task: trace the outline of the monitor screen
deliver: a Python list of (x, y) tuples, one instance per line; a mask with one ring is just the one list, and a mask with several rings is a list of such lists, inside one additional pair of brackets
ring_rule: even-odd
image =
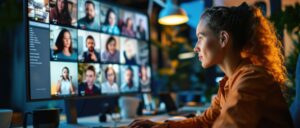
[(151, 74), (150, 55), (149, 32), (149, 19), (147, 14), (100, 0), (28, 0), (27, 6), (28, 10), (28, 24), (26, 28), (28, 32), (27, 51), (27, 77), (28, 83), (27, 85), (28, 99), (32, 100), (59, 99), (67, 97), (105, 96), (146, 92), (151, 92)]

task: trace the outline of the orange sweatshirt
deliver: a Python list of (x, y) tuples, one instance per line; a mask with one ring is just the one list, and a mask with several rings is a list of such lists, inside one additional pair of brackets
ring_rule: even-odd
[(166, 122), (169, 128), (239, 128), (292, 128), (293, 126), (287, 103), (283, 97), (279, 84), (275, 82), (272, 76), (266, 72), (263, 68), (249, 64), (245, 64), (238, 67), (234, 73), (231, 78), (225, 76), (220, 82), (218, 93), (212, 102), (210, 107), (200, 116), (181, 121), (170, 121)]

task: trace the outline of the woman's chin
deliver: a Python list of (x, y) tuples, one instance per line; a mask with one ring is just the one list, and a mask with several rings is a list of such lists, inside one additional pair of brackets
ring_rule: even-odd
[(202, 64), (201, 64), (204, 69), (208, 68), (213, 66), (214, 65), (203, 63), (202, 61)]

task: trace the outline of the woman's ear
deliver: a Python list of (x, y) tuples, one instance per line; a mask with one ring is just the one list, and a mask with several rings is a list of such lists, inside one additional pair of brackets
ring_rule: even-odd
[(220, 41), (220, 46), (223, 48), (228, 44), (229, 40), (229, 33), (226, 31), (222, 31), (224, 30), (220, 31), (219, 37)]

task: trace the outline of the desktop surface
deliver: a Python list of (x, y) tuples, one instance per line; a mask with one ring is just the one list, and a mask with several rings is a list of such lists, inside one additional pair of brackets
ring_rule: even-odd
[[(161, 115), (145, 116), (139, 116), (135, 118), (123, 118), (119, 121), (116, 122), (116, 126), (115, 123), (108, 114), (107, 117), (107, 121), (105, 122), (99, 122), (99, 117), (98, 115), (83, 117), (78, 118), (78, 123), (76, 124), (68, 124), (66, 120), (66, 116), (65, 115), (61, 115), (60, 120), (59, 128), (110, 128), (115, 126), (117, 127), (126, 128), (133, 120), (138, 119), (148, 119), (152, 121), (158, 122), (162, 122), (170, 118), (171, 117), (167, 114), (159, 114)], [(27, 128), (33, 128), (33, 126), (32, 125), (28, 125)], [(16, 127), (14, 128), (18, 128), (20, 127)]]
[[(107, 121), (105, 122), (100, 122), (99, 119), (99, 115), (88, 116), (84, 117), (79, 117), (77, 120), (78, 123), (76, 124), (68, 124), (67, 121), (66, 115), (61, 115), (60, 118), (60, 123), (59, 128), (104, 128), (113, 127), (115, 126), (115, 122), (114, 122), (109, 114), (107, 114)], [(166, 120), (171, 120), (184, 119), (182, 118), (177, 118), (181, 116), (171, 116), (171, 115), (167, 113), (163, 113), (161, 114), (151, 115), (147, 115), (139, 116), (135, 118), (121, 118), (121, 120), (116, 123), (116, 127), (126, 128), (133, 120), (138, 119), (147, 119), (156, 122), (163, 122)], [(206, 110), (209, 105), (207, 104), (208, 105), (200, 106), (193, 106), (195, 107), (187, 106), (183, 107), (179, 109), (179, 112), (190, 112), (192, 111), (197, 112), (196, 115), (200, 115), (202, 112)], [(28, 128), (32, 128), (34, 126), (28, 126)]]

